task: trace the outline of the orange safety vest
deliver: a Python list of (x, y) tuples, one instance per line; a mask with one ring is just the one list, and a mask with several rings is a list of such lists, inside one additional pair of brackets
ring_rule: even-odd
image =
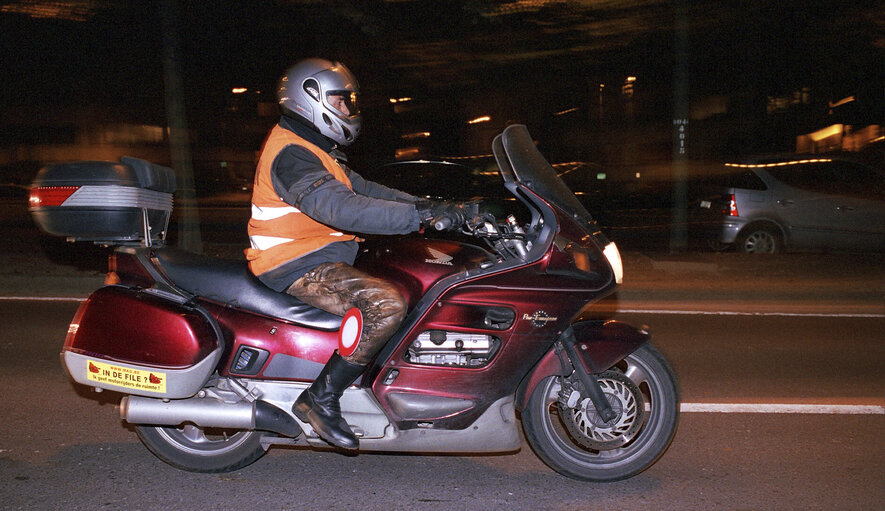
[(355, 240), (356, 236), (345, 234), (314, 220), (281, 198), (274, 189), (271, 176), (273, 161), (288, 145), (297, 145), (307, 149), (318, 157), (327, 171), (336, 179), (352, 189), (351, 183), (344, 170), (328, 153), (294, 133), (278, 125), (270, 132), (260, 155), (253, 187), (252, 212), (248, 227), (251, 248), (244, 250), (252, 274), (258, 275), (304, 255), (315, 251), (333, 242)]

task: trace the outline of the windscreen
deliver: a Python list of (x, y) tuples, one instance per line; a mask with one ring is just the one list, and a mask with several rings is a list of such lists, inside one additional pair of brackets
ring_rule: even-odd
[(537, 149), (526, 127), (522, 125), (514, 125), (505, 129), (500, 140), (502, 144), (498, 147), (503, 149), (509, 162), (507, 172), (503, 172), (505, 166), (501, 165), (505, 180), (506, 181), (511, 173), (514, 180), (521, 183), (531, 190), (571, 215), (589, 221), (593, 220), (591, 216), (571, 191), (559, 177), (554, 169)]

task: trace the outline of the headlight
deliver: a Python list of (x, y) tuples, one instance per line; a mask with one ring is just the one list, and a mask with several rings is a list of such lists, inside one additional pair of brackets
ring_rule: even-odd
[(609, 242), (606, 246), (603, 252), (613, 270), (615, 278), (617, 284), (622, 284), (623, 280), (623, 265), (619, 251), (614, 242)]
[(613, 242), (609, 242), (602, 251), (603, 259), (600, 255), (599, 245), (593, 242), (588, 234), (581, 242), (574, 242), (560, 236), (555, 236), (554, 243), (556, 249), (547, 266), (546, 272), (553, 274), (563, 274), (580, 278), (587, 278), (599, 281), (603, 275), (607, 275), (609, 266), (617, 284), (621, 284), (623, 280), (623, 267), (618, 249)]

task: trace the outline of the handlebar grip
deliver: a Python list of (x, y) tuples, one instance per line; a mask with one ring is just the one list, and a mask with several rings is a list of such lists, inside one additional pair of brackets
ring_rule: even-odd
[(448, 229), (452, 226), (453, 222), (452, 218), (444, 215), (434, 218), (432, 222), (432, 226), (438, 231), (444, 231)]

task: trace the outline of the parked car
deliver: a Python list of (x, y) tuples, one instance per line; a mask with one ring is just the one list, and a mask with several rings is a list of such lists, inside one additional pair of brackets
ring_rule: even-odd
[(715, 190), (698, 201), (699, 208), (715, 226), (711, 241), (721, 248), (733, 246), (739, 251), (750, 253), (776, 253), (786, 250), (885, 251), (885, 173), (880, 169), (875, 169), (847, 159), (815, 156), (799, 157), (793, 155), (789, 157), (758, 158), (740, 163), (726, 163), (722, 174), (710, 178)]

